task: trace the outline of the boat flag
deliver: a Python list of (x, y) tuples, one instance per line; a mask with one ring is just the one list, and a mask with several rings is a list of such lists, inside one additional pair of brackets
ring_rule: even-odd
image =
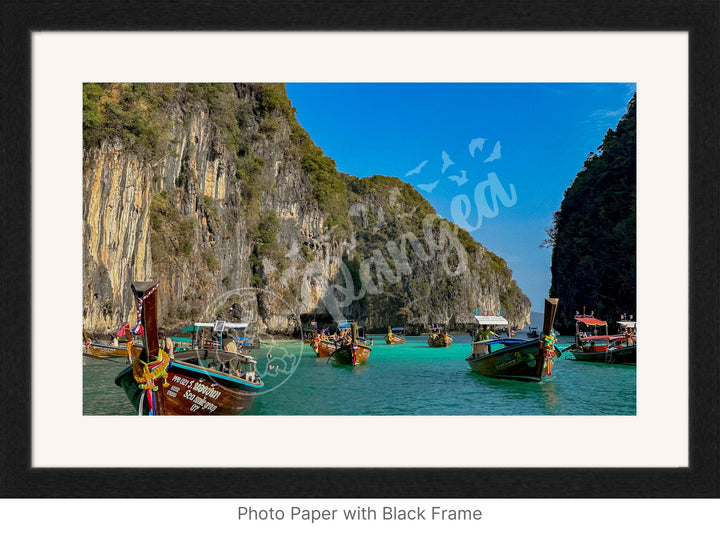
[(125, 323), (117, 333), (118, 338), (122, 337), (127, 329), (129, 329), (129, 323)]

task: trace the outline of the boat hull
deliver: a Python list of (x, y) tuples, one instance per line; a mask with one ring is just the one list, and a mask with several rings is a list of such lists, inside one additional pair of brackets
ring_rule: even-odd
[(151, 392), (152, 399), (148, 399), (148, 391), (140, 389), (134, 378), (132, 366), (128, 367), (116, 377), (115, 383), (124, 390), (128, 398), (139, 414), (149, 414), (151, 405), (155, 415), (238, 415), (249, 407), (258, 391), (263, 387), (262, 383), (251, 382), (211, 369), (184, 362), (172, 361), (167, 371), (168, 376), (163, 387), (163, 380), (157, 380), (157, 391)]
[(582, 351), (570, 350), (575, 360), (586, 362), (590, 362), (612, 364), (617, 364), (636, 365), (636, 345), (632, 345), (627, 347), (611, 348), (606, 351)]
[(391, 345), (396, 345), (405, 344), (406, 340), (403, 338), (393, 335), (387, 335), (386, 334), (385, 339), (386, 344)]
[[(129, 354), (127, 347), (125, 345), (119, 346), (115, 346), (93, 343), (88, 345), (83, 345), (83, 355), (94, 358), (123, 358), (127, 359)], [(133, 345), (131, 348), (132, 356), (135, 357), (139, 356), (142, 351), (142, 346), (138, 345)]]
[[(525, 343), (515, 344), (481, 355), (472, 355), (466, 358), (472, 372), (488, 377), (529, 381), (540, 381), (551, 373), (552, 363), (549, 368), (546, 359), (542, 353), (539, 340), (532, 340)], [(557, 350), (554, 351), (557, 357)]]
[(340, 347), (338, 343), (334, 341), (326, 339), (322, 339), (317, 342), (317, 345), (313, 344), (313, 349), (318, 357), (323, 358), (329, 357)]
[(339, 347), (331, 356), (333, 360), (339, 363), (353, 366), (365, 363), (369, 357), (372, 349), (368, 346), (359, 343), (355, 352), (355, 359), (353, 356), (352, 345), (348, 344)]

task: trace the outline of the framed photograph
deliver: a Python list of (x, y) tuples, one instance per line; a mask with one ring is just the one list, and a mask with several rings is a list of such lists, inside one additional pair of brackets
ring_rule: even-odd
[[(139, 492), (160, 498), (664, 498), (718, 498), (718, 354), (711, 335), (717, 330), (718, 214), (718, 6), (698, 0), (686, 10), (677, 2), (659, 2), (647, 14), (625, 4), (529, 7), (521, 2), (488, 6), (348, 7), (276, 3), (211, 4), (197, 21), (166, 2), (120, 7), (100, 4), (89, 11), (29, 2), (3, 17), (3, 323), (18, 345), (4, 349), (1, 497), (136, 498), (138, 477), (163, 481)], [(569, 362), (570, 346), (583, 347), (574, 332), (564, 339), (529, 321), (551, 295), (550, 250), (540, 247), (568, 186), (603, 157), (629, 113), (637, 132), (637, 199), (617, 198), (637, 211), (635, 250), (627, 260), (637, 308), (607, 307), (607, 324), (639, 318), (640, 331), (592, 340), (638, 350), (636, 364)], [(464, 256), (429, 257), (406, 274), (406, 299), (378, 286), (382, 268), (362, 262), (398, 239), (384, 224), (421, 237), (422, 216), (415, 227), (398, 227), (421, 213), (444, 223), (471, 258), (490, 257), (513, 282), (502, 292), (435, 275), (443, 266), (456, 271)], [(478, 377), (469, 325), (494, 326), (515, 330), (542, 329), (526, 368), (539, 370), (538, 382)], [(191, 412), (223, 412), (221, 385), (275, 388), (238, 416), (194, 418)], [(347, 320), (346, 367), (332, 365), (312, 349), (325, 325), (340, 334)], [(215, 354), (237, 343), (256, 355), (235, 367), (197, 347), (201, 322), (208, 322)], [(337, 273), (344, 265), (364, 293), (333, 309), (348, 291), (307, 273), (310, 265)], [(91, 354), (92, 344), (121, 348), (131, 329), (145, 361)], [(454, 326), (452, 360), (427, 345), (434, 323)], [(158, 131), (147, 106), (173, 100), (176, 108), (160, 119), (168, 128)], [(432, 293), (458, 294), (468, 292), (462, 318)], [(579, 302), (559, 305), (569, 319), (597, 317)], [(313, 309), (306, 302), (322, 286), (336, 297)], [(576, 160), (560, 161), (570, 145), (589, 132)], [(361, 310), (370, 333), (363, 339), (349, 312)], [(385, 285), (404, 283), (395, 257)], [(216, 379), (208, 384), (184, 374), (201, 368)], [(385, 334), (407, 336), (406, 349), (386, 343)], [(255, 349), (246, 329), (256, 321), (262, 334)], [(491, 271), (483, 265), (468, 268), (474, 281)], [(243, 317), (249, 287), (255, 316)], [(132, 227), (132, 213), (144, 215), (146, 227)], [(160, 283), (129, 289), (130, 279)], [(153, 324), (156, 297), (164, 325)], [(212, 115), (212, 136), (198, 121)], [(234, 224), (216, 229), (233, 212)], [(213, 155), (230, 153), (225, 166)], [(198, 97), (206, 107), (189, 112)], [(413, 137), (429, 118), (428, 131)]]

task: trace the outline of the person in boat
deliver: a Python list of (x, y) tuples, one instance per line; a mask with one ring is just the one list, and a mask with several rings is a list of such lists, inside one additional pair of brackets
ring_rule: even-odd
[(630, 346), (634, 344), (633, 337), (633, 330), (632, 328), (628, 328), (625, 333), (625, 337), (627, 346)]
[(475, 341), (488, 340), (490, 339), (491, 335), (497, 337), (499, 336), (490, 329), (489, 330), (489, 326), (485, 325), (476, 333)]
[(174, 344), (173, 340), (169, 337), (165, 337), (165, 349), (170, 359), (174, 359)]

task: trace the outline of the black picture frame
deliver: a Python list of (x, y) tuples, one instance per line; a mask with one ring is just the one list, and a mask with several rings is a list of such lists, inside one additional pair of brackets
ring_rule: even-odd
[[(109, 497), (175, 497), (172, 482), (191, 478), (195, 485), (181, 497), (249, 498), (282, 497), (455, 498), (632, 498), (720, 498), (719, 367), (717, 333), (720, 326), (718, 284), (720, 241), (718, 237), (718, 176), (718, 71), (720, 7), (714, 0), (613, 2), (453, 2), (373, 3), (320, 1), (130, 1), (119, 3), (84, 1), (69, 3), (12, 0), (2, 4), (2, 90), (0, 216), (2, 222), (0, 298), (3, 336), (0, 382), (3, 399), (0, 426), (0, 498)], [(689, 303), (691, 331), (703, 334), (689, 338), (690, 371), (689, 468), (592, 468), (522, 469), (515, 468), (239, 469), (142, 469), (142, 477), (158, 477), (169, 484), (161, 488), (135, 485), (141, 469), (73, 468), (32, 468), (31, 350), (27, 326), (31, 324), (31, 73), (31, 33), (38, 31), (236, 31), (243, 30), (384, 31), (640, 31), (689, 31), (690, 65), (689, 215), (690, 271)], [(57, 332), (73, 341), (75, 333), (63, 333), (59, 317)]]

